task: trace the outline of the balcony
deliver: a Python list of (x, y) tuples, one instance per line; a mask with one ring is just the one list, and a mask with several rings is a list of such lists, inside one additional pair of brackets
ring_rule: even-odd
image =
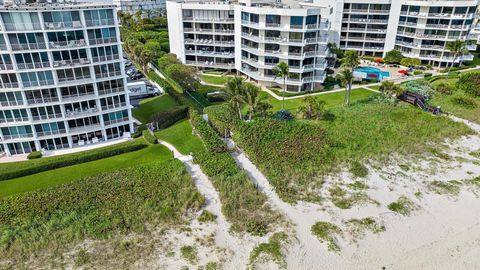
[(222, 52), (198, 50), (186, 50), (185, 53), (191, 55), (210, 56), (215, 57), (232, 58), (234, 57), (234, 53), (232, 52)]
[(32, 116), (33, 121), (40, 121), (56, 119), (63, 118), (63, 115), (60, 113), (56, 114), (42, 115)]
[(125, 102), (119, 102), (121, 103), (114, 104), (110, 104), (102, 106), (101, 107), (102, 111), (105, 111), (114, 109), (123, 107), (127, 106), (127, 103)]
[(186, 63), (188, 65), (196, 66), (201, 67), (218, 68), (223, 69), (231, 69), (235, 68), (235, 64), (233, 63), (218, 63), (211, 61), (191, 61), (187, 60)]
[(259, 24), (258, 22), (254, 22), (245, 20), (243, 20), (242, 19), (241, 24), (246, 25), (253, 26), (257, 26), (258, 28)]
[(27, 117), (18, 117), (14, 118), (6, 118), (0, 119), (0, 123), (4, 124), (5, 123), (12, 123), (21, 122), (25, 122), (29, 121), (29, 118)]
[(104, 125), (107, 126), (115, 124), (129, 121), (129, 118), (128, 117), (124, 117), (124, 118), (115, 119), (104, 121)]
[(87, 58), (81, 58), (79, 59), (60, 60), (54, 60), (53, 65), (53, 67), (72, 67), (90, 64), (90, 60)]
[(122, 72), (120, 71), (110, 71), (112, 72), (95, 73), (95, 78), (106, 78), (110, 77), (121, 76), (122, 74)]
[(229, 45), (234, 46), (234, 42), (233, 40), (229, 41), (222, 41), (210, 39), (185, 39), (185, 44), (189, 44), (208, 45)]
[(38, 138), (39, 137), (46, 137), (55, 135), (66, 134), (66, 130), (64, 129), (60, 129), (58, 130), (54, 130), (46, 131), (36, 132)]
[(83, 26), (81, 22), (79, 21), (70, 21), (68, 22), (45, 22), (44, 25), (46, 30), (69, 29), (70, 28), (82, 28)]
[(99, 113), (100, 111), (98, 108), (94, 107), (92, 108), (88, 108), (78, 109), (78, 108), (73, 111), (71, 111), (67, 109), (65, 115), (66, 118), (70, 118), (85, 117), (93, 115)]
[(54, 41), (49, 42), (49, 48), (52, 49), (57, 49), (74, 48), (83, 47), (87, 45), (84, 39), (79, 39), (81, 40), (60, 41), (58, 41), (52, 42)]
[(37, 42), (39, 43), (27, 43), (11, 44), (11, 46), (12, 50), (16, 51), (29, 50), (41, 50), (46, 49), (46, 43), (42, 42)]
[(50, 62), (46, 61), (47, 62), (43, 62), (25, 63), (17, 63), (17, 68), (21, 70), (32, 69), (50, 68)]
[(39, 80), (37, 81), (26, 81), (22, 82), (23, 87), (33, 87), (42, 86), (53, 85), (55, 84), (54, 80)]
[(27, 99), (27, 104), (30, 105), (38, 104), (51, 103), (59, 102), (59, 98), (57, 97), (52, 97), (48, 98), (43, 98)]
[(116, 37), (110, 37), (106, 38), (102, 38), (90, 39), (89, 40), (90, 45), (105, 44), (111, 43), (115, 43), (118, 42)]
[(92, 57), (92, 61), (96, 63), (101, 62), (103, 62), (117, 60), (119, 59), (119, 55), (118, 54), (114, 54), (112, 55), (98, 56)]
[(25, 138), (33, 138), (33, 133), (25, 133), (23, 134), (17, 134), (7, 135), (3, 135), (4, 140), (22, 139)]
[(78, 127), (70, 127), (69, 129), (69, 133), (77, 133), (88, 132), (95, 131), (101, 129), (101, 125), (99, 124), (92, 124), (94, 125), (90, 125)]
[(80, 93), (76, 95), (68, 95), (62, 96), (62, 101), (64, 102), (81, 101), (82, 101), (86, 99), (93, 98), (95, 97), (95, 93), (93, 92), (89, 92), (85, 93)]
[(39, 23), (4, 23), (6, 31), (15, 31), (19, 32), (23, 31), (27, 31), (42, 30), (41, 24)]
[(0, 105), (3, 107), (16, 106), (23, 106), (25, 104), (23, 100), (14, 101), (10, 101), (6, 100), (8, 101), (0, 101)]
[(9, 83), (0, 83), (0, 88), (19, 88), (19, 83), (17, 82), (13, 82)]
[(97, 20), (85, 20), (87, 28), (88, 27), (104, 26), (111, 25), (115, 25), (115, 20), (113, 19), (99, 19)]
[(223, 22), (228, 23), (232, 23), (234, 22), (234, 18), (197, 18), (190, 16), (184, 16), (183, 19), (185, 21), (202, 22), (211, 23), (216, 22), (214, 23)]
[(125, 88), (123, 87), (116, 87), (118, 88), (114, 88), (108, 89), (98, 90), (98, 94), (101, 95), (105, 95), (117, 93), (124, 92), (125, 90)]
[(0, 64), (0, 70), (13, 70), (13, 64)]
[(59, 78), (59, 85), (63, 85), (73, 83), (78, 83), (81, 81), (89, 80), (92, 79), (90, 75), (85, 75), (81, 76), (71, 77)]

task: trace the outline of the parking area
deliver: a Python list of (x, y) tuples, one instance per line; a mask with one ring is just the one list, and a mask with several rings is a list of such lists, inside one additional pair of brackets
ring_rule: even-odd
[[(125, 72), (127, 76), (127, 85), (129, 89), (130, 93), (130, 104), (134, 107), (138, 107), (143, 99), (158, 95), (164, 92), (163, 90), (158, 88), (154, 85), (149, 80), (145, 78), (144, 74), (133, 65), (133, 64), (124, 54), (125, 64)], [(138, 89), (145, 89), (138, 91), (132, 92), (131, 88), (134, 83)], [(144, 85), (142, 88), (142, 82)]]

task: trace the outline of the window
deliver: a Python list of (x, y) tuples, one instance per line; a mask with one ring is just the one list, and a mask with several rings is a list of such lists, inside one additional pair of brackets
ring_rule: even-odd
[(301, 26), (303, 25), (303, 17), (299, 16), (291, 16), (290, 19), (290, 25)]
[(40, 21), (38, 15), (38, 13), (34, 12), (2, 12), (0, 14), (5, 25), (6, 30), (9, 31), (16, 30), (20, 31), (29, 30), (41, 30)]

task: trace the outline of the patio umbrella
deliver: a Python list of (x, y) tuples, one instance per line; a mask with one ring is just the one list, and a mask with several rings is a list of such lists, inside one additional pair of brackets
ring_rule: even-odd
[(374, 74), (368, 74), (368, 77), (371, 78), (378, 78), (378, 76)]
[(408, 71), (406, 70), (399, 70), (398, 73), (403, 74), (408, 74)]
[(375, 59), (375, 62), (378, 63), (382, 63), (385, 62), (381, 59)]

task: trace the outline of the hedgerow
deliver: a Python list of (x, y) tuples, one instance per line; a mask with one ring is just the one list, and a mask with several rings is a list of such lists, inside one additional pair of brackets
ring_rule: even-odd
[(151, 134), (149, 130), (145, 130), (141, 133), (143, 133), (143, 136), (146, 141), (151, 144), (157, 144), (157, 138), (153, 135)]
[(128, 168), (41, 190), (0, 199), (0, 261), (9, 261), (18, 266), (28, 262), (28, 258), (34, 257), (39, 254), (62, 254), (62, 250), (87, 239), (101, 240), (120, 235), (126, 235), (133, 232), (138, 233), (144, 232), (148, 226), (179, 224), (185, 222), (185, 216), (193, 211), (199, 211), (205, 199), (196, 189), (189, 175), (180, 161), (171, 160), (161, 163), (155, 162)]
[(167, 128), (173, 124), (187, 117), (188, 117), (188, 107), (184, 106), (180, 106), (182, 107), (177, 107), (172, 109), (168, 111), (157, 113), (156, 114), (152, 116), (152, 121), (156, 125), (155, 128), (162, 129)]
[(226, 146), (224, 142), (219, 139), (216, 133), (201, 116), (192, 111), (190, 115), (192, 125), (202, 139), (206, 147), (193, 153), (194, 161), (201, 166), (202, 170), (209, 178), (219, 193), (222, 204), (222, 211), (226, 217), (232, 224), (232, 230), (239, 232), (247, 232), (254, 235), (263, 235), (272, 229), (272, 225), (278, 221), (278, 217), (274, 214), (266, 203), (266, 196), (262, 192), (258, 191), (245, 172), (238, 167), (234, 160), (226, 150)]
[(140, 141), (135, 140), (127, 142), (77, 153), (64, 155), (31, 160), (27, 161), (8, 163), (0, 164), (0, 181), (16, 178), (55, 169), (105, 158), (139, 150), (144, 148), (148, 145)]

